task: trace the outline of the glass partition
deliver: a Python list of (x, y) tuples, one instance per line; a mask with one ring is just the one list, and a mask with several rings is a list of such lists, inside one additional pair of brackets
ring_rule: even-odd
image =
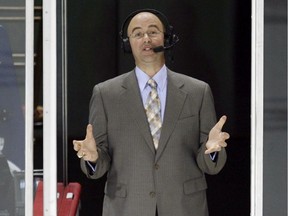
[(264, 126), (263, 159), (263, 215), (268, 216), (272, 215), (283, 216), (287, 216), (287, 1), (283, 0), (275, 1), (269, 0), (265, 0), (264, 15)]
[[(43, 179), (43, 167), (46, 167), (46, 181), (44, 191), (44, 214), (56, 215), (57, 197), (56, 184), (58, 180), (67, 184), (67, 168), (65, 108), (66, 104), (65, 98), (66, 90), (65, 81), (66, 77), (65, 56), (65, 0), (60, 1), (52, 0), (43, 1), (39, 0), (0, 0), (0, 216), (10, 216), (33, 215), (33, 204), (38, 182)], [(42, 117), (46, 109), (46, 137), (53, 138), (53, 143), (42, 138), (45, 130)], [(46, 147), (46, 156), (43, 163), (43, 147)], [(43, 91), (43, 76), (47, 89)], [(43, 64), (43, 49), (46, 56)], [(49, 96), (53, 96), (53, 104), (52, 104)], [(44, 97), (46, 101), (46, 107), (42, 104), (45, 102)], [(45, 98), (42, 93), (47, 93)], [(41, 12), (45, 9), (45, 15)], [(53, 166), (50, 165), (53, 160)]]
[(0, 3), (0, 195), (0, 215), (24, 215), (25, 185), (25, 124), (25, 37), (25, 1), (15, 0), (1, 0)]

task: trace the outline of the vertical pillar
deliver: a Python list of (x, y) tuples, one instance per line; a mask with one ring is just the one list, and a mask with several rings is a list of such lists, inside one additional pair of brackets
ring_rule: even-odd
[(263, 118), (264, 108), (263, 104), (264, 98), (263, 86), (264, 68), (264, 53), (263, 55), (264, 47), (264, 0), (252, 0), (252, 55), (251, 82), (251, 212), (251, 216), (263, 216), (263, 122), (264, 122)]
[(34, 137), (33, 130), (33, 114), (34, 106), (33, 108), (34, 100), (34, 0), (26, 0), (25, 4), (25, 37), (26, 35), (25, 44), (25, 216), (33, 216), (33, 135)]
[(57, 52), (56, 33), (57, 35), (56, 26), (56, 0), (43, 0), (43, 80), (43, 97), (44, 107), (43, 146), (43, 151), (44, 185), (44, 216), (53, 216), (57, 215), (57, 82), (56, 78), (57, 72)]

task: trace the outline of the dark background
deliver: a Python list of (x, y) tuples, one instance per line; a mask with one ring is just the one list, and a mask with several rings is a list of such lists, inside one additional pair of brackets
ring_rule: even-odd
[(85, 131), (88, 120), (88, 114), (89, 102), (94, 85), (132, 69), (134, 65), (132, 56), (123, 53), (120, 47), (119, 31), (122, 23), (128, 14), (136, 9), (147, 8), (153, 8), (159, 10), (165, 14), (181, 40), (174, 48), (174, 63), (166, 62), (169, 68), (180, 73), (186, 74), (205, 81), (209, 83), (214, 94), (216, 111), (219, 117), (225, 114), (229, 117), (224, 129), (232, 135), (227, 148), (228, 160), (224, 169), (217, 176), (207, 176), (208, 184), (208, 201), (211, 216), (245, 216), (250, 214), (250, 124), (251, 42), (251, 2), (247, 0), (237, 1), (226, 0), (214, 1), (205, 1), (187, 0), (177, 1), (171, 0), (147, 1), (125, 0), (120, 1), (102, 0), (87, 0), (83, 1), (67, 1), (68, 77), (67, 83), (68, 103), (68, 182), (76, 181), (82, 183), (81, 206), (80, 215), (101, 215), (105, 176), (97, 180), (88, 180), (80, 170), (79, 161), (72, 147), (72, 139), (82, 139), (85, 135)]

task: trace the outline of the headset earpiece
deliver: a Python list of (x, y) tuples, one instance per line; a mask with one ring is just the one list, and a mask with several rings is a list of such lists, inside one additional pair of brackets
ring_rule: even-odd
[(129, 40), (129, 38), (126, 38), (122, 39), (122, 48), (125, 53), (131, 53), (132, 52)]

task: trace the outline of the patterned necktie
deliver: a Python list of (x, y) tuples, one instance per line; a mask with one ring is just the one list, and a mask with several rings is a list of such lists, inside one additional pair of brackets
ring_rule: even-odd
[(161, 115), (160, 100), (157, 91), (157, 84), (153, 79), (149, 79), (151, 80), (148, 80), (148, 84), (151, 88), (151, 90), (147, 98), (147, 100), (145, 106), (146, 113), (147, 117), (150, 127), (151, 135), (152, 135), (155, 148), (156, 150), (158, 147), (162, 124)]

